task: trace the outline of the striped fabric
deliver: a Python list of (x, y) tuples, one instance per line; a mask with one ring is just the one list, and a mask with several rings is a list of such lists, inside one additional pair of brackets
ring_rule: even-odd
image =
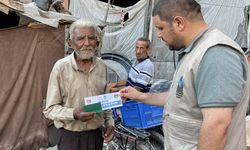
[(150, 59), (148, 58), (139, 63), (137, 62), (134, 64), (130, 70), (129, 75), (127, 82), (127, 86), (128, 85), (139, 88), (140, 89), (144, 92), (148, 92), (150, 88), (151, 85), (150, 82), (152, 80), (154, 72), (154, 66)]

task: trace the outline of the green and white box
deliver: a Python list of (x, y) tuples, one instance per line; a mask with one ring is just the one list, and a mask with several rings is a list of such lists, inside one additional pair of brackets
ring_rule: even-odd
[(83, 106), (85, 111), (93, 111), (100, 112), (109, 109), (120, 107), (122, 106), (122, 100), (119, 94), (119, 92), (115, 92), (117, 93), (112, 93), (100, 95), (88, 97), (84, 98), (85, 106)]

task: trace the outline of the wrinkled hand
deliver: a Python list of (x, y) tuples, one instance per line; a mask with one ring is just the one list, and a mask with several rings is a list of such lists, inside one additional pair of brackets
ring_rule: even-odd
[(114, 126), (107, 126), (106, 130), (103, 135), (104, 141), (106, 143), (110, 142), (113, 138), (114, 134)]
[(136, 89), (130, 86), (129, 86), (127, 87), (126, 87), (120, 90), (119, 92), (121, 97), (123, 101), (126, 101), (126, 99), (130, 99), (134, 100), (138, 99), (140, 94), (142, 93), (140, 92)]
[(112, 92), (116, 92), (120, 90), (117, 88), (116, 89), (117, 83), (115, 82), (113, 83), (109, 83), (107, 86), (108, 91)]
[(117, 83), (115, 82), (111, 83), (109, 83), (108, 86), (109, 88), (113, 88), (116, 87)]
[(75, 107), (73, 114), (75, 119), (78, 120), (82, 120), (80, 121), (85, 122), (93, 118), (96, 113), (94, 112), (84, 112), (82, 108), (83, 107), (77, 107), (76, 109)]

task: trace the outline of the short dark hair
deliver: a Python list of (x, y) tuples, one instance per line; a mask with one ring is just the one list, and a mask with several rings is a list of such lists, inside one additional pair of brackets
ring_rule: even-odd
[(147, 46), (145, 47), (150, 48), (150, 43), (151, 43), (149, 39), (145, 37), (141, 37), (136, 40), (138, 41), (143, 41), (147, 43)]
[(177, 15), (179, 15), (187, 18), (188, 19), (194, 19), (199, 15), (201, 15), (201, 7), (199, 3), (194, 0), (159, 0), (157, 4), (154, 6), (152, 15), (154, 16), (159, 15), (160, 19), (163, 21), (169, 22), (172, 21), (173, 17)]

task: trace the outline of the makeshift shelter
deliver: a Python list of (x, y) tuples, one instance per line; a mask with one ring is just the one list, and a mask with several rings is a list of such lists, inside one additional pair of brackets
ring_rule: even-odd
[(36, 149), (47, 144), (47, 125), (42, 113), (43, 100), (46, 98), (46, 93), (49, 74), (55, 61), (64, 56), (64, 27), (62, 26), (55, 30), (54, 28), (48, 27), (40, 29), (32, 29), (24, 26), (15, 28), (0, 30), (0, 64), (1, 74), (0, 79), (1, 83), (0, 90), (0, 131), (1, 135), (0, 140), (0, 149), (5, 150)]
[[(36, 149), (47, 144), (47, 126), (46, 121), (42, 114), (42, 106), (45, 98), (49, 73), (55, 61), (64, 56), (65, 52), (65, 26), (58, 22), (63, 20), (74, 21), (76, 17), (90, 20), (102, 27), (105, 32), (102, 50), (103, 56), (111, 60), (106, 61), (109, 66), (114, 66), (121, 78), (126, 78), (125, 74), (130, 62), (135, 61), (134, 46), (136, 39), (142, 36), (148, 36), (152, 42), (152, 48), (151, 57), (154, 62), (156, 68), (155, 79), (166, 79), (171, 80), (174, 70), (174, 53), (168, 50), (167, 46), (159, 39), (155, 35), (156, 30), (152, 24), (151, 15), (152, 7), (156, 1), (152, 0), (140, 0), (132, 6), (124, 7), (120, 7), (113, 5), (109, 5), (105, 2), (97, 0), (74, 0), (70, 1), (70, 12), (74, 15), (61, 14), (54, 12), (49, 12), (38, 9), (34, 3), (27, 2), (26, 4), (14, 3), (22, 0), (0, 0), (0, 11), (6, 13), (10, 10), (17, 12), (18, 14), (39, 22), (43, 24), (43, 28), (34, 25), (35, 29), (24, 26), (0, 30), (0, 68), (2, 72), (0, 79), (1, 83), (0, 90), (0, 135), (0, 149), (8, 150), (31, 149)], [(243, 0), (200, 0), (199, 2), (202, 6), (202, 11), (207, 22), (212, 25), (217, 27), (233, 39), (238, 39), (239, 43), (244, 47), (244, 34), (239, 34), (240, 24), (243, 23), (244, 17), (243, 12), (245, 4)], [(125, 63), (125, 71), (121, 71), (122, 66), (118, 63)], [(249, 48), (249, 37), (248, 40), (247, 48)], [(249, 17), (246, 17), (248, 24)], [(27, 22), (26, 18), (22, 21)], [(113, 62), (117, 60), (118, 64)], [(124, 58), (118, 56), (123, 56)]]
[[(155, 67), (157, 71), (154, 76), (155, 79), (167, 79), (171, 81), (174, 70), (174, 59), (173, 52), (169, 51), (168, 47), (160, 39), (156, 37), (156, 30), (152, 24), (151, 15), (152, 7), (157, 0), (140, 0), (132, 6), (125, 7), (121, 7), (110, 4), (108, 4), (108, 0), (101, 0), (77, 0), (75, 1), (70, 1), (69, 9), (72, 14), (77, 17), (86, 19), (96, 23), (103, 27), (105, 32), (104, 37), (104, 43), (102, 49), (102, 53), (113, 53), (124, 56), (132, 62), (136, 61), (135, 60), (134, 47), (136, 39), (142, 36), (146, 36), (150, 38), (152, 43), (152, 47), (151, 58), (154, 62)], [(218, 28), (233, 39), (236, 39), (238, 31), (239, 25), (243, 22), (244, 18), (243, 14), (244, 10), (245, 2), (241, 0), (235, 0), (231, 1), (225, 0), (196, 0), (201, 4), (204, 17), (208, 24)], [(243, 39), (242, 34), (238, 34), (238, 39)], [(242, 40), (238, 40), (239, 44), (243, 44)]]
[[(244, 41), (245, 36), (246, 35), (242, 34), (241, 28), (242, 24), (244, 21), (244, 13), (245, 1), (243, 0), (200, 0), (199, 3), (201, 4), (202, 8), (202, 12), (205, 19), (208, 24), (214, 26), (223, 32), (234, 40), (238, 41), (238, 43), (241, 47), (245, 47), (245, 39)], [(236, 40), (237, 39), (242, 39), (240, 40)]]
[[(0, 81), (1, 81), (0, 92), (0, 150), (34, 150), (47, 145), (47, 125), (48, 123), (42, 113), (44, 102), (46, 97), (47, 85), (51, 69), (56, 61), (65, 56), (65, 28), (66, 24), (59, 24), (60, 19), (71, 21), (75, 20), (75, 17), (65, 14), (61, 14), (54, 12), (46, 12), (41, 10), (36, 7), (35, 3), (22, 4), (22, 9), (18, 9), (5, 1), (0, 1), (1, 6), (6, 10), (10, 10), (15, 12), (24, 18), (29, 17), (28, 19), (31, 23), (22, 26), (18, 26), (10, 28), (0, 29), (0, 66), (1, 72)], [(4, 23), (3, 19), (0, 23)], [(41, 23), (33, 23), (38, 21)]]

